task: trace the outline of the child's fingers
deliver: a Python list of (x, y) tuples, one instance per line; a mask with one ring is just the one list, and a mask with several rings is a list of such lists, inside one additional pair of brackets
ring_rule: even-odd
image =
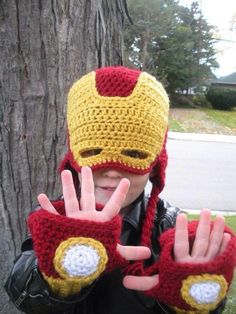
[(219, 252), (219, 255), (224, 252), (231, 239), (231, 235), (227, 233), (224, 233), (221, 245)]
[(49, 212), (53, 214), (58, 214), (58, 213), (48, 198), (46, 194), (39, 194), (38, 197), (38, 201), (41, 207)]
[(188, 227), (188, 223), (187, 216), (182, 213), (177, 216), (175, 228), (175, 234), (174, 251), (175, 261), (180, 262), (184, 259), (189, 257), (189, 246)]
[(61, 172), (62, 185), (63, 193), (65, 205), (65, 210), (67, 218), (68, 217), (77, 218), (79, 213), (79, 204), (77, 199), (76, 192), (74, 186), (72, 175), (70, 171), (69, 170), (65, 170)]
[(140, 260), (149, 258), (151, 254), (150, 249), (146, 247), (142, 246), (123, 246), (119, 244), (117, 246), (117, 251), (119, 252), (121, 256), (127, 260)]
[(118, 186), (105, 206), (102, 212), (108, 217), (108, 220), (111, 219), (118, 214), (125, 199), (128, 191), (129, 189), (130, 183), (128, 179), (124, 178), (120, 181), (120, 182)]
[(211, 217), (211, 213), (209, 209), (202, 209), (200, 216), (200, 218), (197, 229), (192, 251), (190, 255), (194, 258), (203, 257), (206, 255), (208, 249), (210, 238), (210, 233)]
[(81, 170), (81, 194), (80, 205), (80, 209), (84, 211), (95, 211), (95, 203), (94, 186), (93, 177), (91, 169), (88, 167), (83, 167)]
[(219, 253), (223, 239), (224, 231), (224, 217), (222, 216), (218, 216), (214, 221), (214, 222), (211, 234), (210, 239), (208, 250), (206, 256), (207, 259), (210, 260), (216, 257)]
[(141, 291), (145, 291), (151, 289), (158, 284), (159, 280), (158, 277), (159, 279), (158, 275), (148, 276), (143, 276), (139, 277), (135, 276), (131, 276), (129, 275), (130, 276), (125, 276), (123, 280), (123, 284), (126, 288)]

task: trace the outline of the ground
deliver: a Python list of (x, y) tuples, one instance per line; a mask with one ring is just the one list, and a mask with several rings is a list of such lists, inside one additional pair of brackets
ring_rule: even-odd
[(230, 113), (228, 112), (223, 112), (217, 111), (216, 114), (224, 116), (224, 120), (220, 120), (211, 115), (212, 111), (200, 109), (170, 108), (170, 131), (187, 132), (217, 134), (232, 135), (236, 135), (236, 123), (228, 123), (231, 118), (235, 116), (235, 112)]

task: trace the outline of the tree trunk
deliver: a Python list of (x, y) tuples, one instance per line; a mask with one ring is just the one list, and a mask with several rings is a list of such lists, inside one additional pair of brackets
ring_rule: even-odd
[[(66, 95), (72, 82), (83, 74), (97, 67), (108, 65), (122, 64), (122, 28), (126, 5), (125, 0), (50, 0), (0, 0), (0, 143), (1, 147), (0, 200), (0, 248), (1, 282), (5, 282), (15, 257), (19, 253), (21, 243), (26, 233), (25, 220), (29, 212), (37, 203), (37, 195), (41, 192), (45, 192), (50, 198), (56, 198), (60, 192), (60, 182), (57, 171), (60, 160), (66, 149), (65, 114)], [(0, 313), (17, 313), (18, 311), (8, 302), (8, 298), (1, 285), (0, 290)]]

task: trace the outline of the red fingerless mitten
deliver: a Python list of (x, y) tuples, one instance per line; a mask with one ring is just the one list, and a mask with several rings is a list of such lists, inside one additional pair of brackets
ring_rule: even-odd
[[(231, 230), (226, 227), (224, 231), (231, 235), (231, 239), (227, 247), (223, 253), (210, 262), (194, 264), (186, 263), (178, 263), (174, 261), (173, 253), (175, 229), (171, 229), (162, 234), (160, 240), (160, 244), (162, 249), (160, 259), (157, 264), (146, 271), (149, 275), (155, 271), (159, 273), (159, 284), (145, 293), (168, 305), (174, 308), (177, 313), (203, 313), (207, 313), (216, 308), (225, 296), (233, 277), (233, 273), (235, 264), (236, 240), (235, 236)], [(198, 222), (193, 222), (189, 224), (189, 231), (190, 243), (193, 244), (196, 232)]]
[[(125, 266), (127, 262), (117, 251), (116, 247), (119, 240), (121, 225), (121, 220), (118, 215), (110, 221), (104, 223), (70, 218), (65, 216), (52, 214), (43, 209), (31, 213), (28, 219), (28, 224), (32, 237), (34, 245), (34, 249), (38, 260), (38, 266), (44, 277), (51, 287), (53, 291), (64, 296), (80, 291), (81, 288), (91, 283), (104, 271), (110, 271), (115, 268)], [(64, 212), (64, 201), (53, 202), (54, 207), (60, 212)]]

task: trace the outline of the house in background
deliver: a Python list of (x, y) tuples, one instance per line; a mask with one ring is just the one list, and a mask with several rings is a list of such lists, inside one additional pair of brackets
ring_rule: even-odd
[(236, 89), (236, 72), (233, 73), (227, 76), (221, 77), (220, 78), (215, 80), (211, 82), (211, 85), (214, 86), (225, 88), (232, 88)]

